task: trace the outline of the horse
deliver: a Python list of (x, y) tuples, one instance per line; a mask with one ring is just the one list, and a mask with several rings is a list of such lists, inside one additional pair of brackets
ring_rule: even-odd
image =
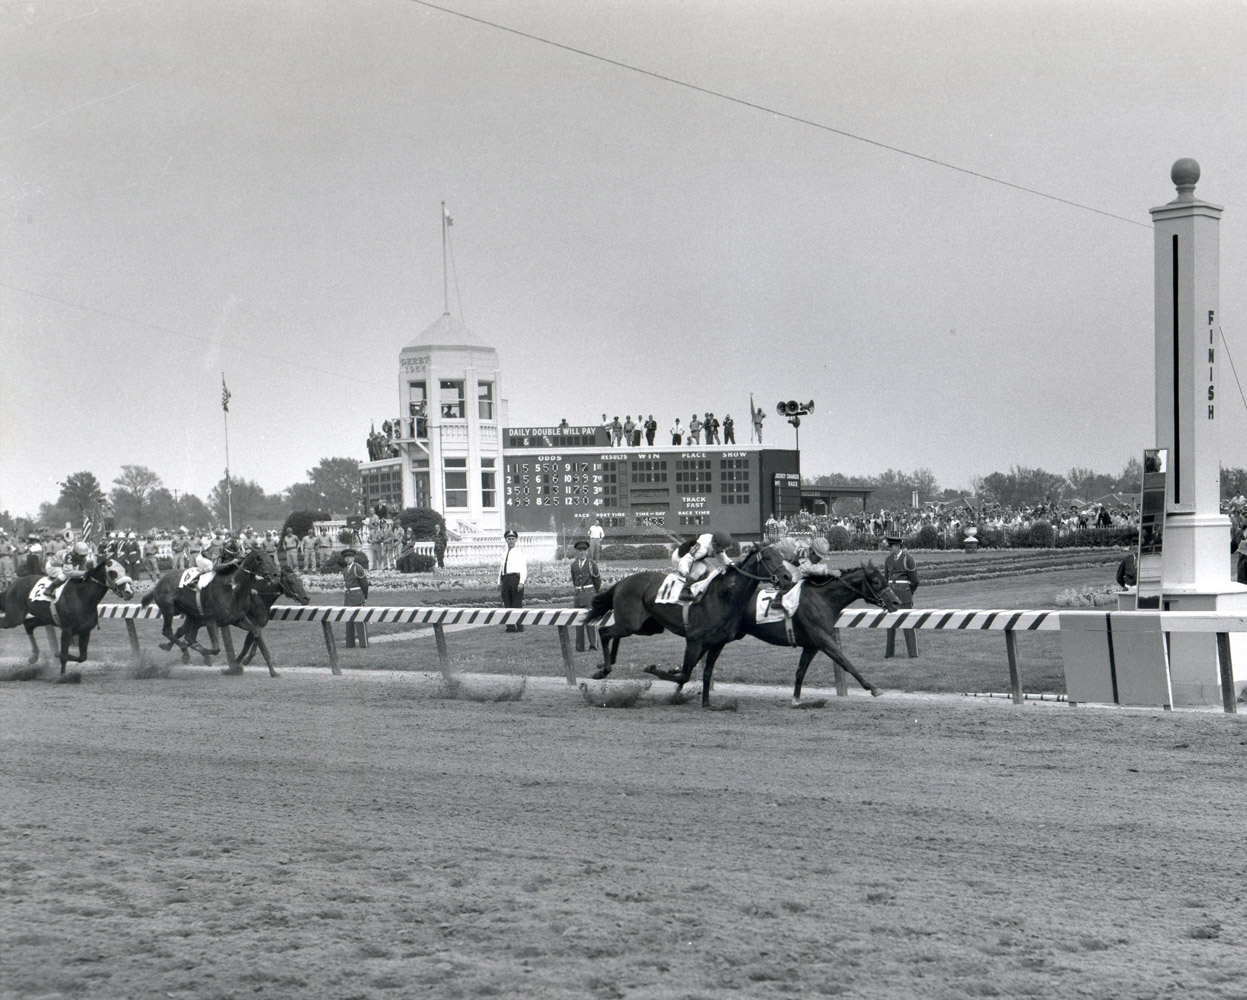
[(253, 586), (244, 622), (234, 624), (246, 630), (247, 634), (236, 661), (224, 672), (232, 674), (242, 673), (243, 667), (251, 662), (257, 648), (263, 655), (271, 677), (277, 677), (270, 654), (262, 636), (262, 631), (268, 622), (271, 609), (277, 598), (284, 595), (304, 606), (310, 603), (310, 598), (297, 571), (287, 566), (281, 570), (280, 580), (275, 581), (264, 577), (258, 578)]
[(627, 635), (654, 635), (666, 630), (685, 637), (686, 643), (681, 671), (677, 672), (647, 665), (645, 671), (677, 685), (677, 697), (703, 655), (707, 658), (703, 671), (702, 708), (710, 708), (710, 679), (715, 661), (726, 644), (745, 636), (744, 620), (751, 611), (759, 584), (770, 582), (777, 587), (792, 580), (779, 553), (768, 547), (750, 552), (740, 563), (731, 565), (711, 580), (700, 600), (687, 608), (687, 623), (683, 604), (656, 603), (656, 596), (667, 574), (653, 570), (632, 574), (595, 595), (590, 606), (590, 619), (614, 612), (614, 623), (598, 630), (602, 641), (603, 665), (594, 678), (606, 678), (615, 664), (620, 640)]
[[(280, 575), (273, 555), (263, 550), (251, 550), (231, 574), (216, 574), (201, 591), (194, 582), (189, 586), (179, 586), (181, 570), (164, 574), (153, 589), (143, 596), (141, 603), (147, 605), (155, 601), (164, 619), (163, 633), (170, 641), (160, 647), (167, 650), (177, 645), (182, 652), (183, 662), (189, 662), (189, 649), (204, 655), (206, 663), (221, 652), (214, 637), (213, 649), (205, 649), (197, 640), (198, 630), (206, 624), (227, 625), (241, 622), (245, 618), (256, 577), (276, 578)], [(184, 623), (175, 634), (172, 630), (172, 618), (179, 614), (184, 616)]]
[[(794, 645), (803, 648), (794, 681), (793, 707), (805, 707), (801, 701), (802, 686), (810, 663), (821, 650), (851, 674), (875, 698), (883, 692), (866, 681), (845, 654), (833, 631), (840, 612), (858, 598), (891, 612), (898, 610), (902, 605), (881, 571), (871, 561), (844, 572), (841, 576), (822, 579), (807, 578), (803, 585), (796, 611), (791, 617), (792, 638), (790, 642), (784, 620), (756, 621), (756, 604), (751, 605), (745, 619), (745, 628), (748, 634), (772, 645)], [(708, 663), (706, 671), (711, 672), (714, 666)]]
[[(98, 603), (110, 589), (126, 602), (134, 597), (134, 584), (118, 560), (109, 558), (96, 564), (81, 577), (70, 578), (61, 588), (54, 601), (30, 601), (30, 593), (42, 577), (38, 575), (19, 576), (0, 596), (0, 628), (12, 628), (23, 623), (31, 642), (32, 654), (28, 662), (32, 665), (38, 661), (40, 652), (34, 633), (39, 626), (59, 626), (61, 630), (60, 673), (64, 676), (67, 662), (80, 663), (86, 661), (90, 632), (98, 623)], [(70, 639), (77, 636), (78, 656), (69, 656)]]

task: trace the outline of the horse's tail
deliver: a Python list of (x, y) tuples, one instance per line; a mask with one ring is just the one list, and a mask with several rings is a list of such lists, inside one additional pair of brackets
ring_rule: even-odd
[(593, 595), (590, 607), (590, 618), (600, 618), (613, 609), (614, 593), (617, 583)]
[(155, 597), (156, 587), (153, 587), (141, 597), (140, 604), (144, 607), (149, 606)]

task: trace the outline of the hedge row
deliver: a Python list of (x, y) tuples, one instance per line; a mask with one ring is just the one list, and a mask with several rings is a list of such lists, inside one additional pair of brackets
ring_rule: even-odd
[[(1134, 544), (1138, 530), (1133, 527), (1094, 528), (1059, 534), (1049, 522), (1041, 520), (1028, 526), (999, 528), (985, 525), (978, 528), (979, 548), (994, 549), (1017, 548), (1117, 547)], [(965, 533), (960, 529), (950, 536), (929, 524), (904, 537), (907, 548), (933, 550), (960, 549), (964, 547)], [(838, 525), (830, 528), (826, 536), (832, 551), (870, 550), (882, 547), (881, 539), (868, 532), (852, 532)]]

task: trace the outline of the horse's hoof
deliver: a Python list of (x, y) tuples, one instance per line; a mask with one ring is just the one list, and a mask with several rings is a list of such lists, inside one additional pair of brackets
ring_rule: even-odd
[(870, 688), (870, 693), (872, 697), (879, 697), (885, 693), (882, 689), (875, 687)]
[(243, 675), (243, 668), (240, 666), (228, 666), (221, 669), (222, 675), (232, 676)]
[(27, 661), (28, 665), (33, 665), (37, 663), (39, 659), (39, 654), (36, 653), (29, 657)]
[(270, 678), (276, 678), (280, 676), (279, 672), (274, 670), (270, 669)]
[(796, 709), (818, 709), (827, 706), (827, 699), (803, 700), (799, 698), (794, 698), (792, 702), (792, 707)]
[(173, 648), (173, 644), (171, 641), (167, 643), (162, 643), (158, 644), (159, 648), (163, 651), (168, 651)]
[(669, 699), (669, 704), (676, 705), (682, 705), (688, 703), (690, 700), (690, 696), (681, 690), (678, 690), (673, 693)]
[(599, 680), (607, 678), (611, 672), (609, 669), (600, 669), (592, 675), (592, 679)]
[(189, 664), (190, 660), (190, 656), (188, 652), (184, 650), (181, 654), (181, 661), (184, 665)]

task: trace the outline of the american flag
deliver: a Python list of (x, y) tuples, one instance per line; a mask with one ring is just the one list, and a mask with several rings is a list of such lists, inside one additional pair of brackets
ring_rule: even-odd
[(88, 543), (92, 540), (95, 530), (95, 525), (92, 516), (84, 511), (81, 530), (81, 540)]
[(222, 374), (222, 403), (223, 411), (228, 413), (229, 409), (229, 401), (232, 395), (226, 385), (224, 374)]

